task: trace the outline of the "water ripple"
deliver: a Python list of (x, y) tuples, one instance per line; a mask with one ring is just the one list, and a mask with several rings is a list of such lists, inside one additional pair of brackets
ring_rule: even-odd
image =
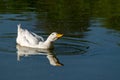
[(15, 44), (16, 37), (16, 33), (3, 33), (5, 34), (0, 34), (0, 46), (1, 44), (0, 48), (0, 52), (7, 53), (15, 53), (16, 50), (15, 47), (16, 42)]
[[(55, 42), (55, 50), (54, 50), (57, 55), (78, 55), (86, 53), (89, 48), (89, 43), (91, 43), (91, 42), (84, 40), (80, 38), (67, 36), (64, 36), (64, 37)], [(5, 34), (0, 34), (0, 41), (1, 39), (0, 46), (1, 44), (0, 48), (0, 51), (6, 53), (16, 53), (16, 37), (17, 33), (3, 33)], [(42, 36), (46, 38), (48, 35), (49, 34), (45, 34)]]
[(90, 43), (88, 41), (84, 40), (83, 40), (80, 38), (68, 37), (66, 36), (64, 37), (60, 40), (59, 41), (56, 45), (55, 52), (56, 50), (57, 54), (64, 55), (77, 55), (86, 53), (89, 47), (88, 43)]

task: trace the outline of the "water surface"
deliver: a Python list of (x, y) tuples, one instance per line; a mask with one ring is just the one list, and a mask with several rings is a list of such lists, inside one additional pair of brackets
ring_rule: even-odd
[[(66, 1), (62, 0), (57, 2), (55, 1), (48, 2), (39, 0), (37, 1), (29, 1), (27, 0), (23, 1), (19, 0), (15, 1), (9, 0), (1, 0), (0, 6), (0, 64), (0, 80), (10, 80), (8, 79), (15, 80), (56, 80), (83, 80), (119, 80), (120, 68), (120, 57), (119, 59), (120, 53), (120, 35), (119, 20), (120, 22), (119, 15), (119, 9), (116, 7), (119, 7), (119, 1), (114, 2), (114, 1), (103, 0), (99, 1), (94, 0), (92, 1), (74, 0), (76, 1)], [(52, 51), (43, 51), (34, 49), (24, 48), (18, 47), (16, 43), (17, 31), (17, 24), (21, 23), (23, 28), (25, 28), (37, 34), (42, 36), (46, 39), (51, 32), (56, 31), (64, 34), (64, 36), (55, 42), (55, 49)], [(65, 66), (58, 67), (51, 64), (49, 59), (55, 59), (61, 64)], [(113, 2), (117, 4), (112, 5)], [(68, 5), (71, 4), (73, 5)]]

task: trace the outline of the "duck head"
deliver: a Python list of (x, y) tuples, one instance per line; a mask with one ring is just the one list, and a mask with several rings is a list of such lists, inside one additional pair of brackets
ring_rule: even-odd
[(59, 38), (63, 36), (63, 34), (60, 34), (56, 32), (52, 32), (54, 33), (51, 33), (47, 39), (48, 41), (53, 42)]

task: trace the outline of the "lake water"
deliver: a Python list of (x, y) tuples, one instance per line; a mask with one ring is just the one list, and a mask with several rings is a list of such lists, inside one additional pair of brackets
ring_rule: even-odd
[[(106, 0), (97, 1), (93, 0), (94, 2), (85, 1), (82, 3), (83, 0), (79, 1), (80, 0), (75, 0), (71, 6), (66, 8), (66, 6), (73, 2), (70, 0), (69, 2), (62, 0), (57, 2), (53, 1), (49, 2), (39, 0), (38, 1), (30, 1), (28, 0), (24, 1), (18, 0), (15, 2), (11, 0), (1, 0), (0, 7), (1, 5), (0, 12), (0, 80), (119, 80), (120, 70), (120, 25), (120, 17), (118, 9), (114, 10), (118, 5), (117, 3), (115, 8), (109, 3), (103, 1), (108, 1)], [(52, 51), (48, 51), (37, 49), (33, 49), (22, 47), (16, 44), (17, 30), (17, 24), (21, 24), (23, 28), (25, 28), (37, 34), (42, 36), (46, 39), (48, 35), (54, 31), (56, 31), (64, 34), (64, 36), (55, 42), (55, 49)], [(56, 59), (61, 64), (64, 66), (55, 66), (51, 64), (49, 59)], [(100, 7), (94, 7), (96, 2)], [(112, 7), (103, 8), (109, 5)], [(100, 6), (103, 2), (105, 5)], [(115, 13), (110, 12), (113, 10)], [(78, 5), (83, 4), (78, 7)], [(90, 3), (90, 5), (87, 4)]]

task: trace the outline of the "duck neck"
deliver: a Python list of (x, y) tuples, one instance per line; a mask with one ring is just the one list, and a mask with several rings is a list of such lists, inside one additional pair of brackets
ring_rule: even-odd
[(44, 43), (48, 45), (49, 43), (49, 45), (53, 43), (52, 42), (48, 40), (47, 39)]
[(47, 39), (44, 43), (44, 45), (46, 45), (49, 49), (53, 49), (53, 42)]

